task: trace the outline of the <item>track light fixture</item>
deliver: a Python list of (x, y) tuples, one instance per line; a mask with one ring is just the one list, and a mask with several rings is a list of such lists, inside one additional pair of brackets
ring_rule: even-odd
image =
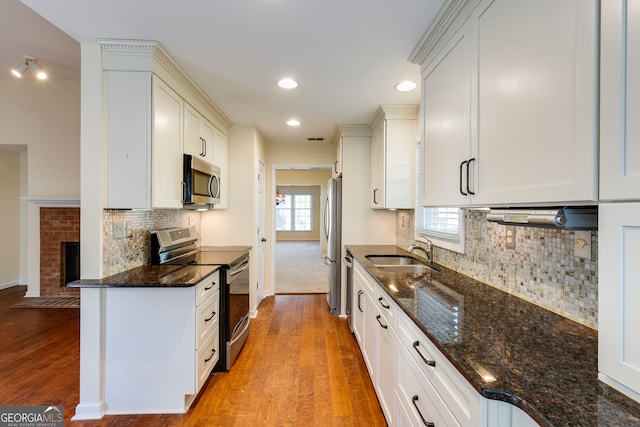
[(12, 74), (20, 79), (31, 67), (37, 78), (42, 80), (47, 79), (48, 75), (46, 73), (38, 63), (38, 59), (34, 57), (25, 55), (24, 60), (20, 65), (16, 67), (11, 70)]

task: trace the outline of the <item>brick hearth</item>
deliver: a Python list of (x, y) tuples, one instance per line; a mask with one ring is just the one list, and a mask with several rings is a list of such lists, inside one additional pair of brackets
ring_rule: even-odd
[(62, 242), (80, 242), (80, 208), (49, 208), (41, 207), (40, 212), (40, 296), (79, 296), (79, 289), (67, 289), (62, 282), (61, 273), (64, 267), (61, 252)]

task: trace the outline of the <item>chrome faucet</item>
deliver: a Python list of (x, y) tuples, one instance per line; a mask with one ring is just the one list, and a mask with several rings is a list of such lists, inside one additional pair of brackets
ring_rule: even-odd
[(415, 243), (411, 245), (405, 250), (409, 253), (411, 253), (415, 250), (422, 250), (425, 254), (429, 262), (429, 263), (433, 263), (432, 243), (430, 240), (426, 239), (426, 240), (429, 245), (429, 249), (425, 249), (424, 247), (418, 245), (416, 241)]

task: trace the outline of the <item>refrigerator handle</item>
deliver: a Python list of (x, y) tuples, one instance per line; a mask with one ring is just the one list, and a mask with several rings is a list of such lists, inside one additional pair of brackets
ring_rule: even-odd
[(327, 197), (325, 202), (324, 211), (324, 228), (325, 236), (328, 240), (329, 234), (329, 224), (330, 220), (329, 213), (329, 198)]

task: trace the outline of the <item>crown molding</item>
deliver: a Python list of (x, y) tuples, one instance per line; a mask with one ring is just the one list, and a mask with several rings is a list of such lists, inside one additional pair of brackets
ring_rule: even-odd
[(439, 13), (424, 34), (409, 57), (408, 61), (415, 64), (422, 64), (426, 59), (438, 42), (460, 15), (461, 11), (468, 5), (474, 6), (479, 0), (450, 0), (442, 6)]
[(184, 99), (195, 107), (202, 114), (217, 124), (226, 135), (228, 129), (233, 123), (215, 103), (201, 89), (176, 62), (169, 54), (159, 41), (146, 40), (100, 39), (96, 41), (102, 47), (102, 68), (106, 71), (125, 71), (148, 72), (155, 74), (179, 94)]

